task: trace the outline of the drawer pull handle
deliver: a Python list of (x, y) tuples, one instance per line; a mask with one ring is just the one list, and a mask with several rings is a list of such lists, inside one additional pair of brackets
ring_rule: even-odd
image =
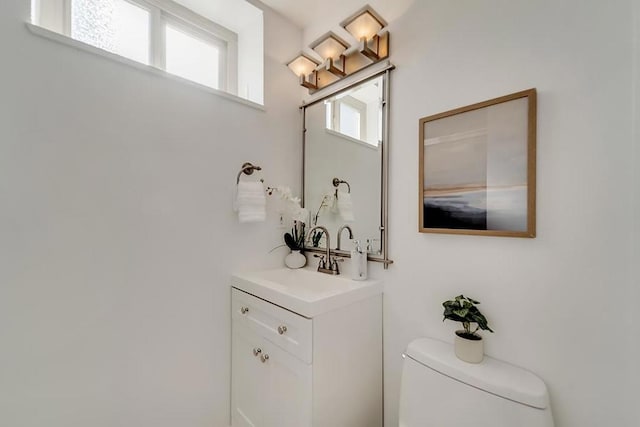
[(278, 326), (278, 328), (277, 329), (279, 334), (282, 335), (288, 331), (286, 330), (288, 330), (286, 326), (282, 325), (283, 326)]
[(266, 363), (269, 359), (269, 355), (267, 354), (263, 354), (265, 355), (261, 355), (260, 358), (262, 363)]
[(249, 312), (249, 308), (247, 307), (241, 307), (241, 310), (240, 310), (243, 315), (248, 313)]
[(253, 351), (253, 355), (256, 357), (263, 352), (262, 351), (260, 348), (254, 348)]

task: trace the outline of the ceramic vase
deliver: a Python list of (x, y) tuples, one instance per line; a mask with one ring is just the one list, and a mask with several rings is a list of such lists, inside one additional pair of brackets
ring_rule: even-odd
[(284, 261), (286, 266), (291, 269), (296, 269), (301, 268), (305, 266), (307, 261), (306, 257), (302, 254), (300, 250), (292, 250), (291, 253), (286, 256)]
[(484, 350), (482, 337), (475, 335), (479, 338), (476, 340), (465, 338), (461, 336), (466, 331), (462, 330), (458, 330), (456, 333), (454, 347), (456, 356), (461, 360), (470, 363), (479, 363), (483, 360), (484, 354)]

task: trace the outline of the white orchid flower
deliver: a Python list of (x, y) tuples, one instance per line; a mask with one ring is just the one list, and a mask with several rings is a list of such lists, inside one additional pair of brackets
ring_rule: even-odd
[(306, 224), (308, 220), (309, 216), (309, 211), (306, 209), (299, 206), (298, 207), (294, 209), (292, 216), (293, 220), (302, 223)]

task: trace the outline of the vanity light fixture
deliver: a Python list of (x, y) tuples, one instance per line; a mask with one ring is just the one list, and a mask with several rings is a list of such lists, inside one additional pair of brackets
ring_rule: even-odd
[(346, 76), (346, 59), (344, 52), (349, 48), (349, 44), (334, 33), (330, 31), (322, 36), (309, 46), (322, 57), (324, 61), (324, 68), (331, 73), (340, 78)]
[(317, 74), (316, 68), (320, 65), (316, 60), (301, 52), (299, 55), (287, 64), (287, 67), (299, 77), (301, 85), (309, 89), (318, 89)]
[(299, 77), (301, 86), (309, 89), (309, 93), (313, 93), (330, 85), (373, 64), (383, 61), (389, 57), (389, 32), (384, 30), (387, 26), (387, 22), (368, 5), (366, 5), (341, 23), (341, 27), (353, 36), (358, 42), (358, 46), (351, 48), (349, 43), (344, 40), (332, 31), (326, 33), (311, 44), (309, 47), (322, 58), (322, 64), (306, 54), (301, 53), (286, 65)]
[(373, 61), (378, 61), (388, 55), (388, 31), (380, 35), (380, 31), (388, 25), (385, 20), (368, 5), (367, 5), (345, 20), (340, 25), (360, 42), (358, 51)]

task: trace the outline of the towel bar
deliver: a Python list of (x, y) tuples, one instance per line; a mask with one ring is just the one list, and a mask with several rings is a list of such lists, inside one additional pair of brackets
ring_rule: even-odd
[(336, 198), (338, 193), (338, 188), (340, 184), (346, 184), (348, 189), (348, 193), (350, 193), (351, 189), (350, 190), (350, 185), (347, 181), (339, 179), (340, 178), (334, 178), (332, 181), (334, 187), (336, 187), (336, 194), (335, 192)]
[(256, 166), (248, 162), (247, 162), (242, 165), (242, 166), (240, 171), (237, 176), (237, 184), (239, 184), (240, 178), (243, 173), (247, 175), (251, 175), (255, 172), (253, 171), (259, 171), (263, 169), (260, 166)]

